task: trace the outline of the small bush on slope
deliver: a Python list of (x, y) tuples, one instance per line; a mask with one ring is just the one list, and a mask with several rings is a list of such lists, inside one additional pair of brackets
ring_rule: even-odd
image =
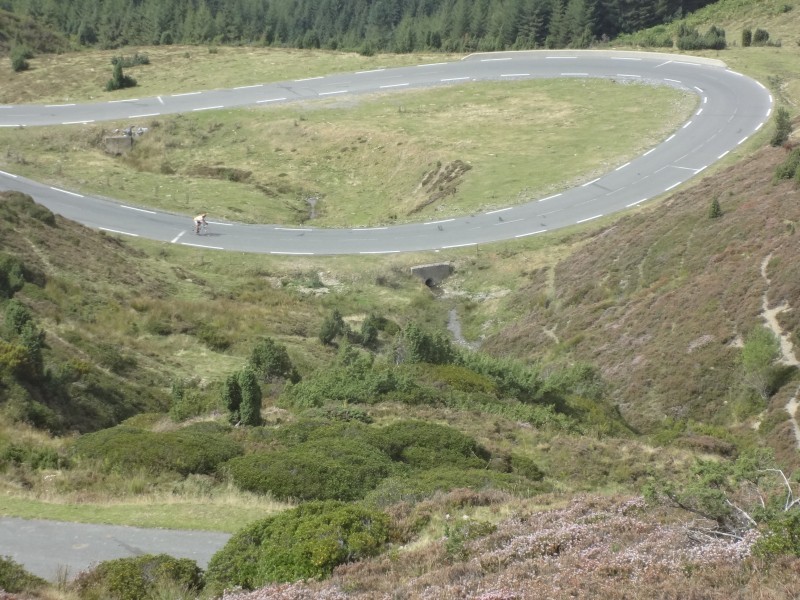
[(218, 465), (242, 453), (242, 447), (224, 434), (195, 431), (189, 428), (172, 432), (156, 433), (125, 426), (113, 428), (82, 436), (75, 443), (74, 452), (77, 456), (102, 461), (107, 468), (124, 472), (142, 470), (154, 473), (165, 472), (175, 472), (185, 475), (192, 473), (207, 474), (214, 472)]
[(328, 438), (309, 441), (286, 450), (250, 455), (233, 459), (226, 465), (234, 482), (240, 489), (264, 494), (269, 493), (280, 499), (314, 500), (353, 500), (361, 498), (392, 472), (392, 461), (375, 447), (358, 440)]
[(312, 502), (257, 522), (234, 535), (224, 547), (212, 557), (206, 574), (208, 590), (218, 593), (225, 589), (240, 586), (246, 589), (253, 589), (271, 582), (325, 577), (338, 565), (378, 554), (390, 539), (389, 518), (384, 513), (338, 502)]
[(156, 555), (149, 554), (130, 558), (116, 559), (102, 562), (94, 568), (78, 575), (71, 586), (78, 594), (81, 600), (140, 600), (148, 598), (160, 598), (157, 593), (167, 587), (176, 586), (190, 593), (196, 593), (203, 588), (202, 572), (195, 562), (189, 559), (177, 559), (164, 554)]
[(0, 591), (5, 591), (11, 593), (29, 592), (46, 585), (46, 581), (26, 571), (24, 568), (9, 557), (4, 556), (0, 556)]

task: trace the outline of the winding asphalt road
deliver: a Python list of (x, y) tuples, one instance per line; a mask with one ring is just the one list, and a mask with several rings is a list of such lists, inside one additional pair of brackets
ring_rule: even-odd
[(350, 95), (418, 89), (480, 81), (595, 77), (663, 84), (698, 94), (697, 112), (667, 139), (632, 161), (575, 188), (522, 205), (436, 221), (395, 226), (345, 229), (332, 229), (212, 222), (209, 235), (199, 237), (192, 235), (189, 216), (162, 212), (41, 184), (0, 170), (0, 190), (14, 189), (27, 193), (55, 212), (90, 227), (121, 234), (186, 245), (243, 252), (282, 254), (377, 254), (454, 248), (530, 236), (588, 221), (638, 205), (674, 189), (735, 149), (763, 126), (772, 112), (773, 98), (762, 84), (726, 68), (721, 61), (680, 55), (613, 51), (531, 51), (472, 55), (460, 61), (425, 64), (402, 68), (382, 69), (217, 90), (87, 104), (0, 106), (0, 127), (27, 127), (60, 124), (81, 124), (111, 120), (132, 121), (169, 114), (296, 102)]

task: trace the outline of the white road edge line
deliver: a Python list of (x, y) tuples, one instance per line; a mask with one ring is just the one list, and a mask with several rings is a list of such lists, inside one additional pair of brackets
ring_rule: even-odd
[(222, 105), (217, 105), (219, 106), (215, 106), (196, 108), (192, 109), (192, 112), (196, 112), (210, 110), (216, 110), (224, 108), (224, 106)]
[(73, 121), (63, 122), (62, 125), (88, 124), (91, 123), (95, 122), (93, 120), (82, 120), (78, 121)]
[(138, 97), (133, 99), (129, 99), (113, 100), (107, 102), (109, 103), (117, 103), (134, 102), (139, 101)]
[(600, 218), (604, 215), (602, 214), (601, 214), (591, 217), (580, 220), (577, 221), (576, 224), (580, 224), (583, 223)]
[(648, 198), (644, 198), (642, 199), (637, 201), (626, 205), (626, 208), (629, 208), (640, 204), (641, 203), (645, 202), (647, 199)]
[(490, 62), (509, 61), (513, 59), (510, 57), (503, 57), (501, 58), (495, 58), (481, 59), (481, 62)]
[(127, 118), (130, 119), (140, 118), (151, 117), (159, 116), (161, 114), (159, 113), (148, 113), (144, 114), (141, 114), (128, 116)]
[(338, 94), (342, 94), (347, 92), (347, 90), (338, 90), (334, 91), (326, 92), (321, 92), (317, 95), (321, 96), (325, 96)]
[(270, 254), (279, 255), (314, 255), (314, 253), (312, 252), (302, 252), (280, 251), (271, 251)]
[(423, 67), (438, 66), (445, 65), (448, 63), (444, 62), (438, 62), (434, 63), (430, 63), (422, 64), (417, 65), (417, 67)]
[(376, 69), (360, 71), (358, 71), (354, 74), (367, 74), (385, 71), (385, 68), (378, 68)]
[(174, 244), (186, 233), (185, 231), (181, 231), (175, 238), (171, 240), (171, 243)]
[(719, 160), (726, 156), (730, 151), (729, 150), (722, 153), (722, 154), (718, 156), (718, 160)]
[(619, 171), (626, 167), (630, 165), (630, 162), (626, 162), (626, 163), (616, 168), (615, 171)]
[(224, 250), (225, 249), (221, 247), (192, 243), (186, 242), (182, 242), (181, 245), (201, 248), (206, 249), (220, 250)]
[(0, 171), (0, 175), (7, 176), (13, 178), (18, 178), (18, 176), (14, 174), (9, 173), (4, 171)]
[(129, 236), (134, 237), (139, 237), (139, 235), (134, 233), (127, 232), (103, 227), (99, 227), (100, 230), (113, 233)]
[(73, 196), (83, 198), (84, 196), (78, 193), (73, 192), (50, 186), (50, 189), (59, 192)]
[(312, 231), (312, 229), (310, 228), (293, 228), (279, 227), (275, 227), (275, 230), (286, 231)]
[(208, 221), (209, 224), (223, 226), (231, 226), (231, 227), (235, 224), (231, 223), (218, 222), (212, 221)]
[(47, 108), (68, 107), (75, 106), (75, 103), (68, 103), (64, 104), (50, 104), (44, 106)]
[(323, 79), (323, 76), (315, 76), (317, 77), (312, 77), (299, 79), (295, 79), (294, 82), (302, 82), (316, 80)]
[(542, 230), (533, 231), (528, 233), (515, 235), (515, 238), (521, 238), (530, 236), (545, 232), (547, 231), (546, 229), (542, 229)]
[(449, 82), (456, 81), (467, 80), (470, 78), (468, 77), (457, 77), (455, 78), (451, 78), (441, 79), (440, 82)]
[(380, 251), (360, 251), (359, 254), (366, 255), (380, 254), (395, 253), (399, 253), (402, 251), (398, 250), (382, 250)]
[(539, 202), (541, 202), (552, 199), (556, 198), (562, 195), (562, 193), (558, 193), (558, 194), (553, 195), (540, 199)]
[(129, 210), (150, 214), (157, 214), (155, 211), (144, 209), (139, 208), (126, 205), (120, 205), (120, 207)]
[(240, 86), (232, 88), (235, 90), (239, 90), (250, 89), (256, 88), (263, 87), (264, 84), (254, 84), (252, 85)]
[(195, 91), (191, 92), (174, 94), (171, 94), (171, 97), (179, 97), (197, 95), (198, 95), (202, 93), (199, 91)]
[(666, 192), (670, 191), (680, 185), (681, 185), (682, 182), (678, 182), (666, 188), (665, 191)]
[(514, 207), (505, 207), (507, 208), (503, 208), (490, 211), (485, 213), (486, 215), (490, 215), (510, 210)]
[(472, 242), (470, 243), (458, 244), (454, 245), (450, 245), (442, 246), (441, 249), (451, 249), (464, 247), (475, 246), (477, 245), (477, 242)]
[(450, 218), (448, 219), (440, 220), (436, 221), (432, 221), (423, 223), (423, 225), (426, 225), (439, 224), (453, 221), (456, 219), (454, 218)]
[(530, 73), (513, 73), (511, 74), (502, 74), (499, 76), (504, 77), (526, 77), (530, 76)]
[(601, 179), (600, 177), (597, 178), (592, 180), (581, 185), (581, 187), (587, 187), (595, 183)]
[(282, 97), (280, 98), (258, 100), (257, 103), (265, 103), (282, 101), (286, 100), (286, 97)]
[(381, 226), (383, 227), (371, 227), (355, 228), (351, 228), (351, 231), (355, 232), (385, 230), (389, 228), (385, 226)]
[(397, 84), (393, 84), (383, 85), (378, 89), (387, 89), (391, 88), (404, 87), (410, 85), (409, 83), (399, 83)]

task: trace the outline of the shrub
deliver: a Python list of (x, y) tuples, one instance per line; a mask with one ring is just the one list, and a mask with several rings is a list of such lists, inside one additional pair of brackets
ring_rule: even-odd
[(321, 407), (326, 404), (374, 404), (396, 393), (411, 394), (419, 388), (407, 377), (388, 366), (377, 366), (366, 368), (363, 363), (358, 362), (345, 365), (335, 365), (327, 369), (317, 371), (312, 377), (308, 377), (295, 385), (289, 385), (282, 391), (281, 404), (298, 408)]
[(241, 391), (241, 401), (239, 407), (239, 411), (240, 423), (244, 425), (257, 426), (262, 423), (261, 415), (262, 397), (262, 393), (254, 372), (251, 368), (247, 367), (239, 373), (238, 380), (239, 387)]
[(414, 468), (428, 469), (444, 464), (454, 467), (459, 466), (465, 468), (484, 468), (491, 454), (473, 439), (450, 427), (421, 421), (400, 421), (381, 428), (371, 430), (372, 443), (394, 461), (404, 463)]
[(102, 562), (91, 570), (81, 573), (71, 585), (82, 600), (140, 600), (159, 597), (157, 593), (166, 587), (178, 587), (193, 596), (203, 588), (202, 572), (195, 562), (189, 559), (178, 559), (164, 554), (156, 555), (149, 554), (135, 557), (116, 559)]
[(73, 450), (76, 456), (101, 461), (106, 468), (126, 472), (141, 470), (154, 473), (175, 472), (185, 475), (192, 473), (209, 474), (214, 472), (217, 466), (243, 453), (241, 446), (224, 434), (204, 433), (189, 428), (172, 432), (156, 433), (124, 426), (117, 427), (85, 435), (77, 439)]
[(767, 521), (765, 530), (757, 541), (754, 547), (754, 554), (764, 558), (773, 558), (786, 555), (800, 557), (800, 508), (792, 511), (780, 513)]
[(136, 52), (133, 56), (113, 56), (110, 63), (115, 66), (119, 65), (124, 68), (134, 67), (134, 66), (151, 64), (147, 54), (140, 53)]
[(752, 41), (752, 45), (757, 46), (762, 46), (767, 45), (770, 37), (768, 32), (763, 29), (757, 28), (753, 34)]
[(332, 343), (336, 337), (343, 335), (347, 332), (347, 327), (340, 313), (337, 309), (333, 309), (332, 313), (324, 320), (320, 329), (319, 338), (323, 344), (328, 345)]
[(445, 364), (453, 362), (456, 355), (449, 338), (440, 332), (433, 333), (424, 331), (414, 323), (410, 323), (402, 332), (402, 358), (404, 362), (417, 363), (421, 362), (435, 364)]
[(241, 393), (241, 389), (239, 382), (238, 373), (234, 373), (229, 375), (223, 383), (222, 394), (222, 403), (228, 411), (228, 418), (230, 423), (234, 425), (238, 424), (241, 420), (240, 413), (240, 407), (242, 398)]
[(774, 178), (777, 181), (783, 179), (790, 179), (797, 176), (796, 175), (800, 167), (800, 148), (795, 148), (780, 165), (779, 164), (775, 171)]
[(712, 201), (710, 205), (708, 215), (710, 219), (716, 219), (721, 217), (723, 213), (718, 199), (716, 196)]
[(55, 226), (56, 222), (55, 215), (47, 208), (35, 202), (31, 196), (18, 192), (13, 191), (9, 192), (0, 192), (0, 198), (4, 201), (0, 203), (0, 214), (8, 221), (12, 223), (18, 223), (20, 220), (20, 215), (25, 215), (50, 226)]
[(18, 72), (27, 70), (30, 66), (27, 60), (33, 58), (33, 52), (28, 48), (24, 46), (15, 46), (11, 51), (10, 58), (13, 71)]
[(7, 332), (13, 336), (20, 335), (25, 325), (33, 321), (33, 315), (27, 307), (16, 299), (12, 299), (7, 303), (5, 311), (5, 325)]
[(299, 381), (299, 376), (290, 359), (285, 345), (277, 343), (272, 338), (268, 337), (262, 340), (253, 348), (249, 360), (249, 364), (261, 381), (268, 382), (278, 379), (287, 379), (294, 382)]
[(751, 46), (753, 38), (752, 34), (752, 30), (749, 28), (743, 28), (741, 38), (741, 43), (742, 47), (747, 47)]
[(224, 589), (240, 586), (246, 589), (254, 589), (270, 583), (328, 576), (337, 565), (376, 555), (381, 551), (390, 538), (389, 518), (381, 512), (338, 502), (312, 502), (255, 523), (234, 535), (224, 547), (212, 557), (206, 573), (207, 587), (212, 593), (221, 593)]
[(121, 62), (114, 63), (112, 78), (106, 83), (106, 91), (113, 91), (130, 87), (134, 87), (138, 84), (135, 79), (123, 73)]
[(48, 583), (46, 581), (26, 571), (23, 566), (17, 563), (10, 556), (0, 556), (0, 591), (15, 593), (34, 592)]
[(346, 439), (326, 438), (311, 440), (288, 449), (261, 454), (253, 454), (231, 460), (226, 465), (235, 484), (241, 489), (258, 493), (269, 493), (280, 499), (313, 500), (353, 500), (361, 498), (392, 472), (392, 464), (389, 458), (374, 447), (362, 441)]
[[(775, 113), (775, 130), (769, 143), (774, 147), (783, 145), (788, 139), (792, 131), (792, 126), (790, 116), (788, 110), (783, 107), (778, 107)], [(791, 178), (795, 169), (792, 169), (792, 172), (786, 177), (778, 177), (781, 178)]]
[(16, 257), (0, 254), (0, 298), (10, 298), (23, 287), (25, 280), (23, 265)]

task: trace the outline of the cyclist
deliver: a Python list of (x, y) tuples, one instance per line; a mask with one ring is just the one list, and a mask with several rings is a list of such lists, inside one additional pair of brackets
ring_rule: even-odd
[(207, 213), (201, 213), (194, 218), (195, 232), (196, 234), (200, 235), (201, 228), (206, 229), (207, 225), (206, 217)]

